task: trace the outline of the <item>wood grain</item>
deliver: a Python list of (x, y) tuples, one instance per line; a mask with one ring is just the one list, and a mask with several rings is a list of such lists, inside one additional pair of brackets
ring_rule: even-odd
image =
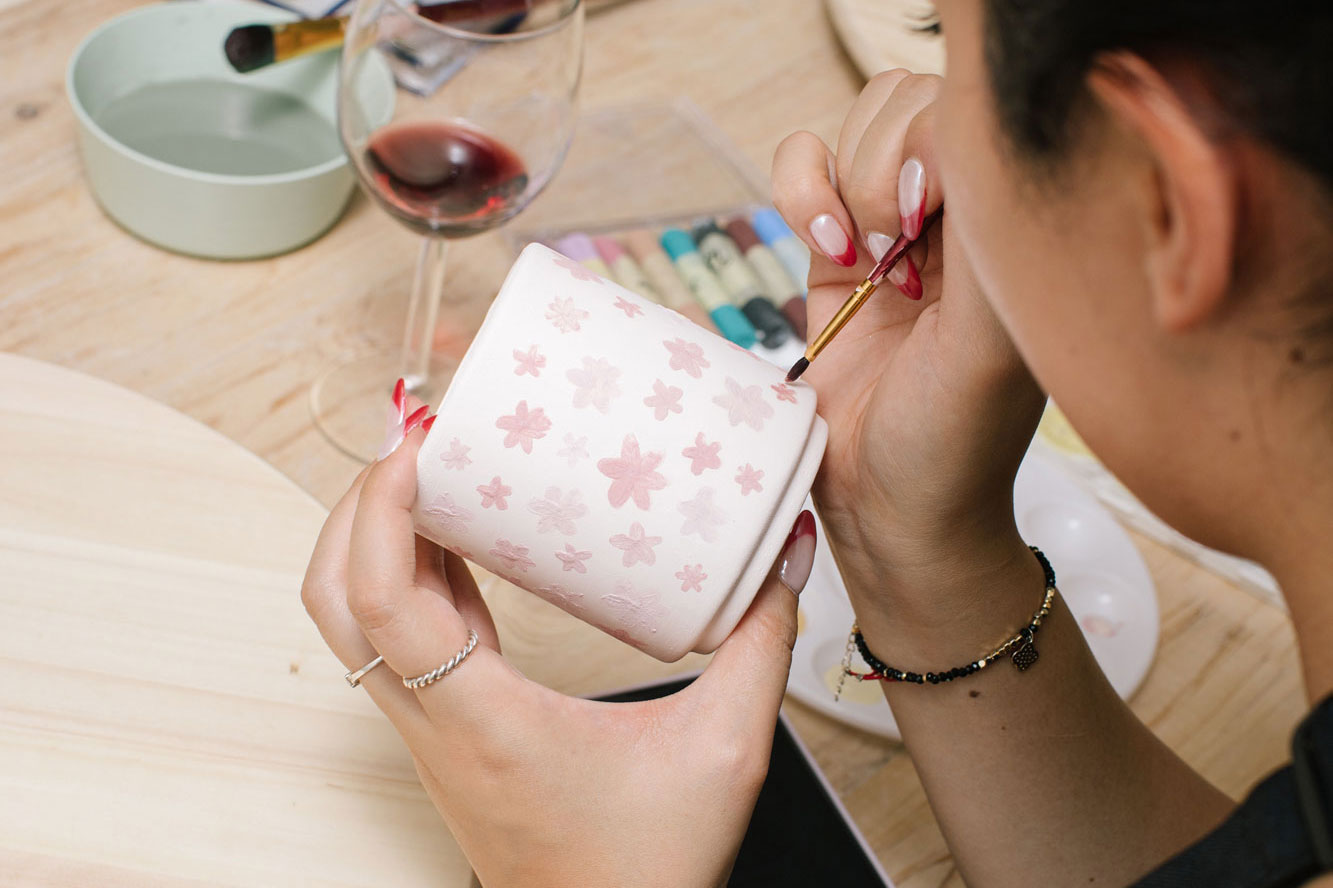
[[(34, 885), (416, 884), (449, 864), (448, 845), (390, 731), (359, 694), (348, 694), (339, 668), (307, 625), (294, 596), (320, 510), (237, 448), (210, 477), (193, 480), (161, 443), (116, 423), (128, 406), (85, 420), (83, 412), (119, 403), (104, 391), (65, 414), (49, 403), (27, 407), (22, 428), (49, 444), (39, 449), (0, 432), (6, 457), (0, 520), (1, 585), (0, 774), (24, 793), (0, 792), (0, 821), (19, 830), (0, 837), (0, 871)], [(307, 389), (320, 368), (350, 346), (397, 342), (415, 251), (414, 238), (358, 197), (330, 234), (296, 253), (258, 262), (216, 263), (171, 255), (137, 242), (103, 216), (84, 187), (63, 87), (63, 69), (77, 41), (98, 22), (136, 5), (130, 0), (0, 1), (0, 349), (50, 361), (117, 383), (189, 415), (264, 459), (327, 506), (359, 469), (326, 444), (310, 423)], [(843, 115), (863, 83), (819, 2), (796, 0), (638, 0), (589, 18), (583, 101), (588, 108), (685, 96), (703, 108), (752, 165), (765, 170), (779, 140), (803, 128), (834, 144)], [(1136, 537), (1161, 592), (1163, 634), (1158, 659), (1133, 706), (1167, 742), (1233, 796), (1286, 758), (1287, 737), (1305, 707), (1285, 615), (1159, 547)], [(905, 888), (960, 884), (902, 747), (846, 728), (791, 701), (786, 708), (890, 873)], [(484, 583), (509, 654), (528, 675), (571, 693), (593, 692), (698, 665), (698, 658), (668, 667), (632, 651), (526, 594), (491, 579)], [(498, 235), (458, 243), (448, 283), (476, 321), (512, 258)], [(57, 474), (85, 461), (80, 478), (127, 475), (119, 512)], [(24, 833), (23, 812), (34, 805), (72, 818), (51, 838)], [(201, 428), (163, 421), (192, 453), (212, 453)], [(88, 782), (95, 805), (81, 812), (74, 798), (44, 788)], [(148, 813), (195, 805), (209, 815), (201, 821)], [(257, 878), (251, 864), (289, 873), (285, 878)], [(228, 480), (245, 494), (245, 511), (223, 490)], [(229, 504), (201, 516), (197, 507), (211, 496)], [(274, 844), (253, 853), (247, 843), (260, 832)], [(76, 530), (75, 543), (53, 549), (50, 539)], [(78, 577), (95, 579), (102, 594), (84, 594)], [(181, 675), (164, 674), (160, 664), (183, 662)], [(139, 593), (158, 609), (126, 606)], [(7, 579), (22, 570), (21, 598)]]

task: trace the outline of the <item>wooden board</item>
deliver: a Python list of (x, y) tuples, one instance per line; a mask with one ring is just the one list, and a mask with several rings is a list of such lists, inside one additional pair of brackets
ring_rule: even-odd
[(858, 69), (867, 79), (882, 71), (897, 67), (904, 67), (920, 73), (943, 73), (945, 61), (944, 41), (937, 36), (922, 32), (922, 25), (930, 20), (931, 6), (926, 0), (826, 0), (829, 15), (840, 40)]
[(52, 365), (0, 354), (0, 573), (0, 671), (0, 881), (9, 884), (91, 886), (300, 884), (466, 886), (471, 871), (424, 794), (402, 743), (362, 692), (351, 689), (299, 603), (299, 587), (308, 553), (326, 512), (321, 505), (256, 456), (187, 417), (134, 393)]

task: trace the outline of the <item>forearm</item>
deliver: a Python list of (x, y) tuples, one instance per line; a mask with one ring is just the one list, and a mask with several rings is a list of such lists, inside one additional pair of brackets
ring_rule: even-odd
[[(1233, 803), (1180, 760), (1137, 719), (1106, 680), (1059, 595), (1035, 640), (1040, 660), (1021, 674), (1005, 658), (966, 678), (937, 685), (886, 683), (885, 691), (932, 806), (962, 874), (974, 888), (1015, 885), (1124, 885), (1208, 831), (1226, 815)], [(1042, 572), (1014, 535), (1011, 557), (1001, 558), (993, 549), (971, 573), (966, 558), (952, 560), (944, 575), (967, 588), (951, 589), (921, 578), (919, 592), (904, 588), (901, 575), (886, 579), (895, 587), (884, 593), (885, 576), (850, 580), (861, 627), (871, 651), (892, 666), (912, 671), (943, 671), (975, 660), (1027, 622), (1042, 601)]]

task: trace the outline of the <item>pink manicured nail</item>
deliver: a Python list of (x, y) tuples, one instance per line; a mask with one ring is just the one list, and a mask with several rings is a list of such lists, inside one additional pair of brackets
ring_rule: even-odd
[(912, 157), (906, 160), (901, 167), (898, 183), (898, 199), (902, 233), (913, 240), (919, 237), (925, 213), (926, 177), (924, 166), (919, 159)]
[(874, 261), (878, 262), (891, 247), (894, 242), (895, 238), (881, 232), (873, 231), (866, 235), (867, 246)]
[(804, 510), (799, 515), (783, 547), (778, 574), (779, 580), (792, 591), (799, 595), (807, 581), (812, 570), (816, 546), (816, 528), (812, 513), (808, 510)]
[(891, 282), (908, 298), (914, 300), (920, 300), (923, 295), (923, 286), (918, 271), (912, 258), (908, 255), (903, 255), (901, 259), (889, 272), (885, 277)]
[(813, 239), (826, 256), (839, 265), (849, 267), (856, 263), (856, 249), (850, 238), (831, 214), (823, 214), (818, 216), (810, 223), (809, 230)]

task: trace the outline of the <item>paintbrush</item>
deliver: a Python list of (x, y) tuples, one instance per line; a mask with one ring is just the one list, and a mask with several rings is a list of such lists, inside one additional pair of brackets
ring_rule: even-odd
[[(786, 375), (786, 382), (795, 382), (875, 291), (883, 280), (905, 255), (916, 240), (900, 234), (863, 281), (855, 288), (850, 296), (834, 315), (819, 334), (810, 341), (802, 357), (796, 361)], [(943, 212), (940, 208), (924, 220), (918, 238), (922, 237), (939, 218)]]
[[(343, 16), (274, 24), (254, 24), (237, 27), (230, 32), (224, 42), (224, 54), (236, 72), (244, 73), (309, 54), (334, 49), (342, 45), (348, 18)], [(414, 7), (416, 14), (438, 24), (453, 25), (466, 24), (470, 30), (499, 33), (514, 29), (539, 0), (438, 0), (433, 3), (421, 3)]]

